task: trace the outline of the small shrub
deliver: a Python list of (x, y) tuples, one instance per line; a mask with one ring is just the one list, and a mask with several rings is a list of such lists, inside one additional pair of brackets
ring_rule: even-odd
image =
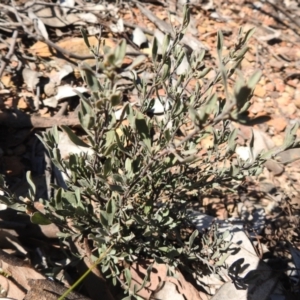
[[(132, 87), (138, 91), (139, 103), (134, 106), (124, 100), (123, 90), (117, 84), (126, 48), (126, 41), (121, 41), (115, 50), (104, 47), (104, 57), (98, 60), (97, 73), (84, 63), (80, 65), (81, 75), (92, 93), (89, 98), (80, 94), (81, 101), (78, 115), (82, 128), (87, 135), (88, 143), (83, 142), (68, 127), (60, 126), (75, 144), (86, 148), (94, 154), (71, 154), (68, 160), (62, 160), (58, 146), (59, 142), (58, 128), (55, 127), (40, 138), (48, 151), (53, 164), (67, 176), (66, 189), (54, 185), (54, 197), (49, 200), (38, 199), (45, 207), (44, 213), (34, 210), (35, 187), (28, 172), (30, 188), (26, 201), (18, 200), (2, 185), (4, 193), (0, 200), (13, 208), (32, 211), (31, 218), (32, 222), (43, 224), (56, 223), (62, 230), (60, 238), (67, 240), (76, 237), (85, 237), (96, 247), (95, 260), (111, 247), (110, 251), (101, 262), (101, 271), (116, 284), (124, 278), (127, 292), (133, 296), (141, 286), (131, 290), (131, 277), (127, 266), (141, 258), (150, 259), (197, 273), (206, 264), (213, 273), (223, 264), (229, 244), (223, 241), (228, 233), (221, 235), (213, 232), (214, 240), (197, 234), (187, 214), (186, 203), (211, 189), (231, 182), (233, 187), (247, 176), (256, 175), (261, 171), (263, 161), (273, 153), (262, 154), (254, 161), (241, 161), (235, 154), (237, 131), (230, 128), (230, 121), (248, 123), (247, 114), (253, 90), (260, 77), (260, 71), (253, 74), (247, 82), (243, 79), (238, 68), (247, 50), (247, 42), (254, 30), (244, 32), (240, 30), (237, 42), (226, 57), (222, 57), (223, 39), (222, 33), (218, 32), (218, 47), (219, 65), (213, 70), (204, 66), (204, 51), (192, 52), (189, 57), (189, 64), (183, 72), (176, 72), (187, 54), (179, 43), (188, 24), (189, 12), (186, 8), (184, 22), (173, 41), (166, 35), (159, 55), (159, 42), (154, 38), (152, 50), (152, 67), (156, 76), (149, 83), (132, 71)], [(212, 137), (213, 144), (205, 153), (200, 145), (207, 137)], [(230, 77), (236, 81), (233, 94), (229, 92), (227, 82)], [(116, 118), (115, 109), (122, 105), (121, 118)], [(197, 81), (193, 90), (186, 89), (191, 80)], [(292, 147), (295, 137), (290, 133), (290, 142), (287, 147)], [(159, 117), (155, 112), (158, 105), (162, 111)], [(161, 88), (166, 96), (158, 96)], [(218, 92), (222, 85), (224, 94)]]

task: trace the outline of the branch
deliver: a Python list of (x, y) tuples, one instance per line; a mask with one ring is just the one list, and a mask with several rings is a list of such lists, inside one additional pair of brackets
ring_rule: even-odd
[(2, 61), (0, 69), (0, 78), (1, 78), (7, 64), (11, 58), (13, 56), (16, 42), (18, 36), (18, 32), (16, 29), (13, 33), (12, 38), (12, 42), (11, 42), (9, 50), (5, 57)]
[(72, 113), (67, 117), (65, 116), (55, 116), (51, 118), (42, 117), (38, 116), (30, 115), (23, 113), (20, 111), (10, 111), (8, 112), (0, 112), (0, 124), (8, 127), (17, 128), (31, 127), (36, 128), (49, 128), (55, 125), (77, 126), (81, 125), (76, 114)]

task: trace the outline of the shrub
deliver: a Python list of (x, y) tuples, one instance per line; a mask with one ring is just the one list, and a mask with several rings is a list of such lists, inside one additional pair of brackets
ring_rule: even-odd
[[(122, 40), (114, 50), (104, 46), (104, 55), (101, 59), (95, 54), (99, 69), (95, 71), (85, 63), (80, 64), (81, 75), (92, 93), (89, 98), (79, 93), (81, 101), (78, 116), (89, 143), (84, 142), (67, 127), (61, 126), (75, 144), (84, 147), (89, 151), (70, 155), (68, 161), (60, 157), (58, 127), (54, 128), (40, 137), (46, 148), (54, 165), (65, 174), (67, 188), (54, 186), (54, 197), (49, 200), (38, 199), (44, 206), (44, 212), (36, 211), (32, 204), (35, 200), (35, 187), (28, 172), (27, 176), (30, 186), (27, 201), (16, 200), (5, 187), (1, 201), (9, 205), (30, 209), (32, 222), (43, 224), (56, 223), (62, 230), (60, 238), (67, 240), (76, 237), (85, 237), (98, 249), (93, 254), (95, 259), (111, 248), (101, 262), (101, 271), (116, 284), (124, 278), (126, 290), (133, 296), (141, 286), (130, 289), (131, 277), (127, 266), (141, 258), (149, 259), (172, 266), (184, 268), (190, 272), (199, 271), (200, 266), (214, 266), (213, 271), (223, 264), (229, 244), (224, 242), (225, 235), (216, 234), (214, 239), (199, 236), (189, 219), (186, 204), (211, 189), (230, 182), (233, 187), (249, 175), (256, 175), (262, 170), (262, 164), (272, 153), (261, 155), (253, 161), (243, 161), (235, 155), (237, 131), (230, 128), (231, 120), (242, 123), (248, 123), (247, 113), (253, 90), (260, 77), (259, 70), (245, 83), (238, 68), (247, 50), (247, 42), (254, 30), (244, 33), (241, 28), (236, 44), (226, 57), (222, 57), (223, 39), (222, 32), (218, 33), (217, 51), (219, 59), (218, 66), (213, 70), (204, 64), (205, 51), (194, 51), (189, 56), (189, 65), (183, 62), (188, 59), (186, 52), (179, 43), (189, 22), (189, 12), (186, 8), (183, 24), (173, 40), (166, 34), (162, 45), (154, 38), (151, 57), (153, 71), (156, 75), (152, 81), (147, 81), (131, 71), (132, 88), (137, 89), (139, 102), (134, 105), (124, 99), (124, 92), (118, 84), (119, 74), (126, 51), (126, 42)], [(212, 136), (213, 144), (205, 152), (200, 145), (202, 140)], [(236, 81), (232, 95), (228, 89), (228, 81), (230, 77)], [(192, 90), (187, 88), (192, 79), (196, 82)], [(203, 244), (214, 251), (200, 251)], [(122, 105), (120, 117), (114, 112)], [(163, 90), (166, 96), (159, 96), (159, 90)], [(222, 246), (224, 251), (218, 251)]]

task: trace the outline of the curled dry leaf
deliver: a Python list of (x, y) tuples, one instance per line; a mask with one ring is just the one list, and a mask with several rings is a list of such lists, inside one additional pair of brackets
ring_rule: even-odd
[(138, 27), (136, 27), (132, 34), (133, 36), (133, 43), (137, 45), (139, 47), (141, 47), (142, 44), (147, 43), (147, 38), (142, 30)]
[(32, 11), (33, 10), (29, 10), (28, 13), (28, 17), (33, 21), (35, 28), (35, 29), (37, 33), (42, 35), (46, 41), (49, 38), (47, 30), (44, 24)]
[(76, 91), (81, 92), (79, 93), (84, 93), (88, 92), (88, 89), (84, 87), (74, 87), (67, 85), (63, 86), (59, 86), (57, 89), (57, 94), (54, 96), (43, 100), (43, 104), (46, 106), (56, 108), (58, 104), (59, 100), (66, 99), (64, 98), (72, 97), (77, 95)]
[(111, 24), (110, 27), (111, 31), (116, 33), (120, 33), (124, 32), (124, 23), (122, 18), (118, 19), (118, 20), (116, 24)]
[(46, 7), (42, 5), (34, 5), (32, 8), (36, 16), (46, 25), (50, 27), (53, 27), (62, 28), (80, 21), (80, 18), (75, 14), (67, 14), (64, 16), (62, 15), (61, 8), (57, 6), (50, 7)]
[(94, 14), (90, 13), (79, 13), (81, 14), (77, 14), (77, 15), (81, 20), (89, 23), (96, 24), (99, 22), (97, 17)]
[(79, 93), (84, 93), (88, 92), (88, 89), (84, 87), (74, 87), (67, 85), (62, 86), (58, 87), (57, 92), (56, 98), (59, 100), (69, 97), (72, 97), (77, 95), (76, 91), (81, 92)]
[(26, 85), (29, 90), (34, 90), (39, 82), (41, 75), (39, 72), (35, 71), (32, 70), (28, 68), (24, 68), (22, 72), (22, 76), (24, 81)]
[(56, 94), (57, 92), (57, 87), (56, 89), (57, 85), (56, 86), (55, 82), (50, 81), (49, 83), (45, 84), (44, 88), (44, 92), (47, 97), (50, 97)]
[(62, 79), (74, 71), (73, 67), (72, 66), (68, 64), (64, 64), (62, 68), (55, 74), (51, 76), (50, 77), (50, 81), (54, 83), (55, 83), (56, 87), (57, 86), (60, 84)]

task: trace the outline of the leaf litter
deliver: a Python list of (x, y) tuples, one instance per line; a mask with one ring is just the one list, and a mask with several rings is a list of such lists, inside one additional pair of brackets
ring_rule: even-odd
[[(238, 129), (238, 152), (246, 160), (252, 155), (258, 155), (260, 151), (278, 147), (278, 155), (269, 161), (259, 179), (249, 178), (237, 195), (227, 191), (212, 190), (210, 195), (203, 195), (200, 203), (193, 205), (193, 211), (197, 213), (197, 204), (208, 218), (221, 216), (230, 223), (242, 222), (240, 241), (245, 244), (251, 240), (257, 255), (249, 256), (250, 268), (258, 270), (257, 264), (268, 263), (261, 268), (266, 273), (280, 257), (290, 267), (279, 270), (283, 283), (298, 296), (295, 281), (299, 282), (299, 274), (288, 272), (299, 267), (299, 242), (300, 168), (299, 149), (279, 151), (285, 140), (285, 130), (299, 122), (299, 96), (300, 84), (299, 67), (300, 47), (298, 18), (300, 9), (296, 1), (260, 2), (210, 0), (206, 1), (191, 1), (192, 11), (191, 23), (182, 42), (186, 52), (176, 75), (182, 74), (189, 67), (188, 54), (190, 49), (208, 49), (205, 59), (212, 68), (216, 61), (216, 32), (221, 29), (225, 37), (224, 52), (232, 46), (232, 37), (236, 35), (241, 24), (246, 28), (256, 27), (256, 31), (249, 43), (250, 49), (240, 67), (246, 75), (258, 69), (263, 70), (262, 75), (254, 91), (253, 108), (248, 117), (257, 120), (252, 133), (241, 125)], [(93, 56), (86, 47), (80, 34), (80, 27), (85, 26), (91, 35), (89, 39), (96, 52), (101, 39), (107, 45), (116, 45), (119, 39), (124, 38), (128, 41), (127, 55), (123, 62), (123, 68), (128, 70), (138, 55), (141, 60), (131, 68), (136, 73), (151, 79), (151, 71), (147, 57), (155, 36), (161, 48), (165, 34), (172, 36), (182, 17), (182, 1), (170, 1), (152, 4), (145, 2), (92, 4), (85, 1), (67, 1), (57, 4), (48, 1), (36, 3), (21, 1), (3, 1), (0, 5), (0, 50), (2, 57), (0, 71), (1, 86), (0, 91), (0, 121), (1, 125), (0, 154), (2, 172), (10, 177), (11, 184), (16, 187), (24, 181), (24, 174), (37, 162), (39, 147), (34, 134), (55, 125), (72, 125), (75, 132), (79, 133), (76, 111), (78, 101), (75, 90), (81, 93), (89, 92), (79, 77), (78, 62), (86, 61), (93, 64)], [(44, 258), (57, 256), (57, 241), (51, 242), (50, 247), (41, 241), (33, 245), (25, 245), (33, 251), (38, 266)], [(224, 299), (222, 292), (232, 289), (232, 279), (228, 281), (220, 291), (213, 289), (214, 283), (206, 279), (206, 295), (202, 293), (201, 298)], [(285, 296), (280, 289), (274, 289), (273, 282), (278, 283), (278, 276), (270, 277), (265, 282), (271, 282), (264, 295), (258, 297), (264, 299), (271, 294)], [(135, 104), (134, 89), (126, 83), (127, 73), (122, 74), (119, 83), (128, 91), (129, 101)], [(23, 248), (22, 233), (17, 230), (21, 221), (16, 219), (12, 229), (20, 237), (5, 249), (14, 249), (17, 241)], [(4, 222), (12, 222), (8, 212), (3, 206), (0, 217)], [(16, 294), (18, 287), (6, 292), (12, 298), (23, 297), (23, 290)], [(31, 127), (31, 136), (24, 132), (23, 138), (18, 139), (16, 132)], [(162, 112), (161, 102), (157, 97), (152, 109)], [(72, 143), (63, 143), (69, 153), (79, 149), (72, 149)], [(248, 149), (252, 138), (256, 153), (250, 153)], [(18, 106), (26, 89), (25, 106)], [(264, 225), (252, 230), (258, 220)], [(36, 174), (47, 181), (46, 173)], [(270, 257), (260, 262), (266, 252)], [(300, 139), (299, 127), (294, 134)], [(40, 248), (47, 254), (35, 253)], [(184, 296), (189, 300), (191, 296), (185, 291)], [(260, 122), (266, 117), (271, 119), (267, 122)], [(13, 261), (15, 252), (10, 252)], [(180, 283), (186, 288), (185, 280)], [(194, 88), (192, 82), (187, 88)], [(172, 10), (168, 15), (168, 5)], [(21, 146), (25, 151), (18, 152)], [(9, 144), (2, 142), (9, 139)], [(242, 257), (249, 257), (243, 252)], [(17, 161), (18, 167), (12, 165)], [(257, 217), (259, 211), (264, 212)], [(26, 274), (26, 270), (20, 272)]]

